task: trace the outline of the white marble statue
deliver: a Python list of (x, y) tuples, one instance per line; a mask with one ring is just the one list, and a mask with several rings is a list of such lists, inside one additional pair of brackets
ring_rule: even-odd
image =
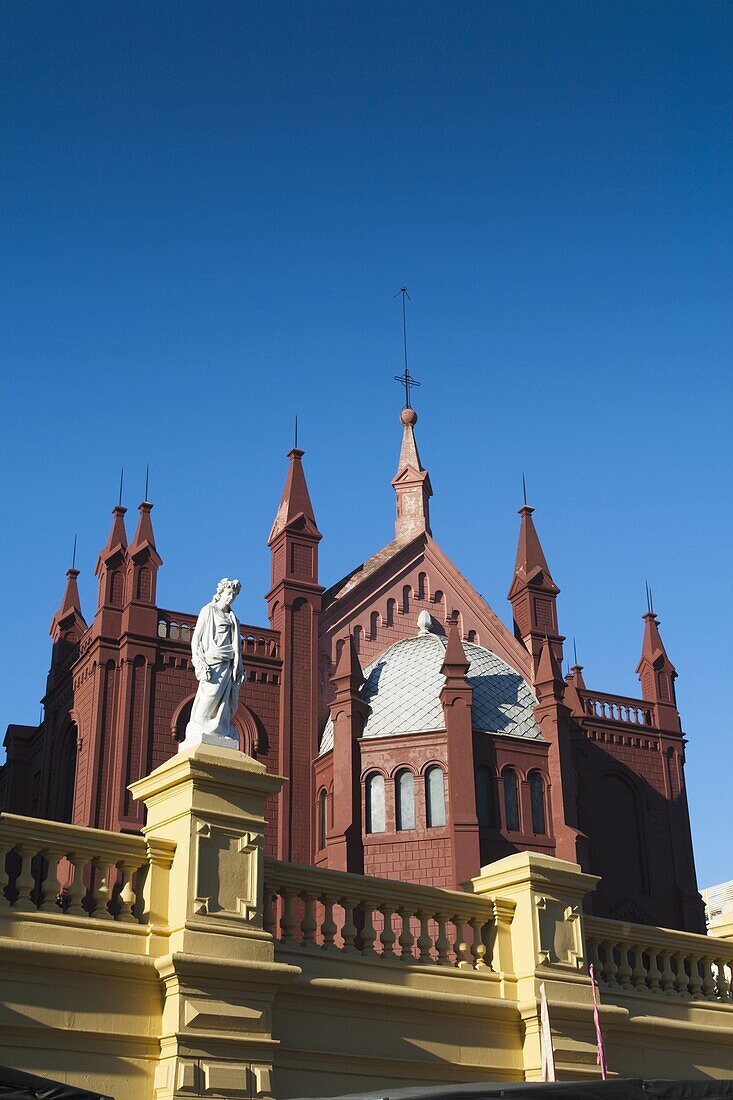
[(239, 624), (230, 606), (242, 587), (237, 579), (223, 578), (218, 585), (213, 599), (201, 609), (191, 642), (193, 667), (199, 682), (184, 740), (179, 744), (179, 753), (201, 743), (239, 749), (239, 739), (232, 722), (238, 703), (240, 683), (244, 680)]

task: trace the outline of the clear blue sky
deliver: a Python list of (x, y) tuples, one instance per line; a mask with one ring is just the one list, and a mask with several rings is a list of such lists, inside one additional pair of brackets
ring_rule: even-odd
[(93, 615), (95, 556), (106, 538), (122, 465), (132, 528), (148, 462), (162, 569), (158, 601), (172, 609), (197, 610), (224, 572), (245, 580), (237, 610), (244, 621), (264, 623), (268, 565), (265, 541), (278, 501), (296, 412), (322, 539), (322, 580), (329, 584), (392, 537), (392, 477), (399, 449), (400, 284), (410, 287), (410, 366), (423, 385), (415, 397), (420, 448), (434, 485), (433, 529), (439, 542), (505, 621), (524, 471), (538, 527), (557, 583), (562, 632), (575, 636), (589, 686), (635, 693), (646, 578), (652, 586), (667, 648), (679, 672), (678, 695), (689, 740), (687, 774), (701, 886), (733, 877), (730, 837), (732, 611), (730, 483), (732, 322), (733, 6), (728, 2), (358, 2), (11, 2), (3, 6), (2, 116), (3, 364), (2, 717), (6, 721), (35, 722), (49, 657), (48, 624), (59, 601), (76, 533), (84, 610)]

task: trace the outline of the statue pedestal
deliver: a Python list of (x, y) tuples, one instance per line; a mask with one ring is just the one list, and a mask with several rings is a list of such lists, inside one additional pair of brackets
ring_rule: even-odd
[(271, 1004), (279, 986), (291, 980), (298, 969), (275, 963), (272, 936), (263, 929), (264, 801), (280, 789), (283, 780), (267, 773), (263, 765), (237, 750), (202, 743), (180, 752), (130, 788), (135, 798), (144, 800), (147, 810), (146, 840), (170, 840), (176, 844), (166, 897), (151, 899), (150, 911), (160, 913), (161, 927), (167, 926), (167, 939), (160, 935), (151, 939), (163, 988), (161, 1056), (156, 1077), (156, 1100), (176, 1100), (201, 1095), (214, 1098), (271, 1097), (272, 1052), (277, 1045), (271, 1036)]

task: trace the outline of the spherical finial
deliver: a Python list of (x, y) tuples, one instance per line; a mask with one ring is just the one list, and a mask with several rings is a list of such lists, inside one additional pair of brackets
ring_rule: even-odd
[(409, 425), (414, 427), (418, 419), (416, 411), (410, 407), (406, 407), (402, 411), (400, 415), (401, 422), (406, 426)]
[(418, 626), (418, 635), (425, 635), (432, 632), (433, 622), (429, 613), (425, 610), (421, 610), (418, 616), (417, 622)]

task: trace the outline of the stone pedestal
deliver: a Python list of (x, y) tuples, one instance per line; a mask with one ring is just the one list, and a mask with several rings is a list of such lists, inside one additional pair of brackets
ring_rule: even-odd
[(582, 898), (596, 887), (599, 877), (583, 873), (579, 865), (535, 852), (520, 852), (484, 867), (468, 886), (472, 892), (515, 904), (510, 934), (511, 944), (498, 944), (500, 963), (503, 954), (513, 972), (515, 989), (506, 988), (505, 995), (516, 997), (524, 1028), (524, 1063), (527, 1080), (540, 1080), (541, 1069), (539, 1001), (540, 984), (544, 983), (548, 1001), (556, 1064), (560, 1079), (597, 1076), (599, 1072), (596, 1062), (596, 1043), (592, 1013), (592, 994), (584, 952)]
[(147, 809), (146, 839), (150, 842), (163, 839), (176, 845), (170, 872), (167, 897), (154, 900), (168, 931), (167, 944), (155, 936), (156, 963), (163, 987), (162, 1050), (155, 1086), (155, 1100), (175, 1100), (197, 1096), (217, 1098), (265, 1098), (271, 1096), (272, 1055), (276, 1044), (271, 1037), (271, 1005), (278, 987), (296, 975), (298, 969), (274, 963), (273, 937), (263, 929), (264, 809), (266, 797), (280, 789), (281, 778), (267, 774), (263, 765), (238, 751), (200, 744), (172, 758), (130, 788), (135, 798), (144, 801)]

